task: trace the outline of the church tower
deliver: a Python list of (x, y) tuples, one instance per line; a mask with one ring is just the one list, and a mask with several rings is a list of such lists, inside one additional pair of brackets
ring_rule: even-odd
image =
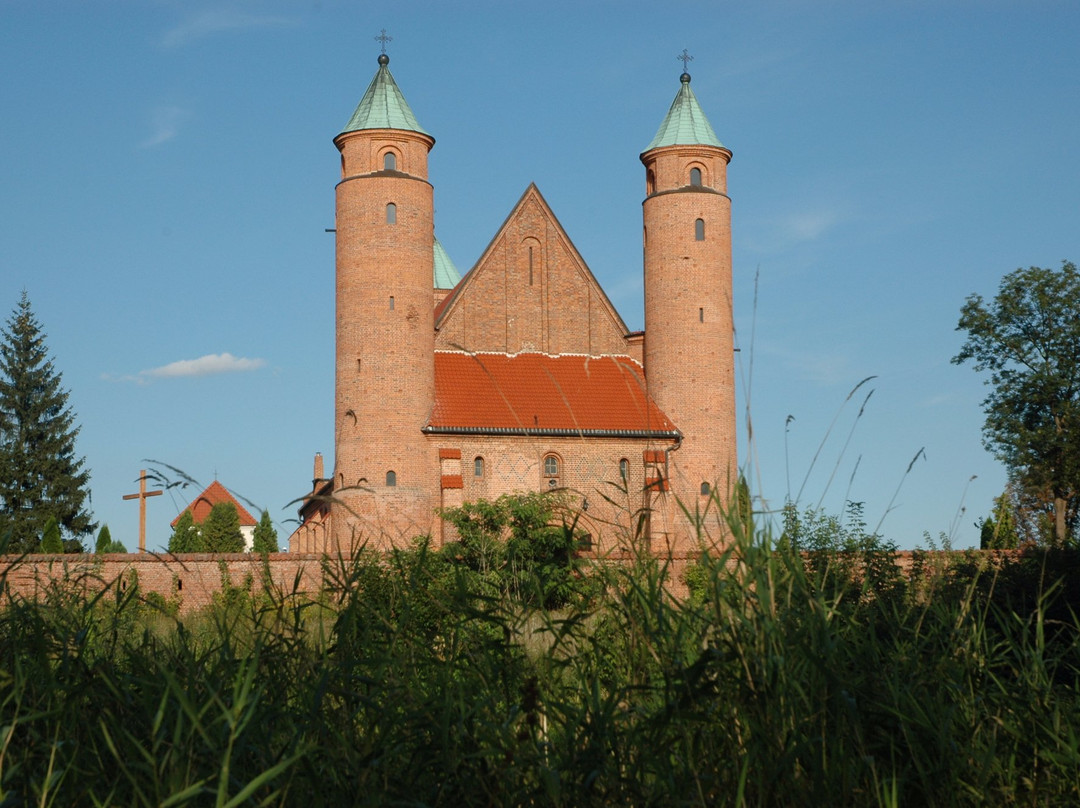
[[(733, 342), (731, 219), (725, 172), (733, 153), (721, 144), (691, 90), (689, 73), (682, 73), (680, 89), (654, 138), (640, 157), (646, 169), (647, 195), (643, 203), (645, 323), (644, 366), (649, 393), (682, 433), (681, 444), (666, 454), (667, 479), (672, 493), (691, 513), (704, 506), (713, 488), (719, 487), (722, 501), (727, 502), (737, 478)], [(667, 545), (672, 548), (692, 549), (693, 537), (678, 507), (669, 501)]]
[(378, 70), (350, 120), (334, 142), (341, 154), (341, 179), (336, 188), (336, 352), (335, 451), (333, 541), (344, 551), (362, 541), (381, 549), (402, 538), (431, 532), (436, 504), (431, 493), (438, 490), (438, 464), (421, 430), (430, 416), (435, 389), (433, 299), (434, 244), (433, 189), (428, 180), (427, 156), (435, 141), (419, 124), (388, 69), (389, 56), (378, 56)]

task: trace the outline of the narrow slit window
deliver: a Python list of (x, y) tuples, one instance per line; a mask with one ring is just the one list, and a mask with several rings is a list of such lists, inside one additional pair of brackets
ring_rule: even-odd
[(389, 470), (386, 474), (386, 487), (396, 487), (397, 483), (397, 476), (395, 471)]
[(396, 170), (396, 155), (392, 152), (387, 152), (384, 156), (383, 163), (384, 161), (384, 170)]
[(397, 216), (397, 209), (395, 203), (388, 203), (386, 207), (386, 224), (396, 224)]
[(700, 241), (705, 241), (705, 223), (703, 219), (699, 218), (695, 222), (695, 240)]
[(629, 475), (629, 463), (628, 459), (624, 458), (619, 460), (619, 469), (620, 477), (623, 482), (627, 482)]
[(394, 310), (395, 306), (395, 301), (394, 296), (390, 296), (389, 299), (389, 308), (390, 310)]
[(531, 245), (528, 249), (529, 278), (529, 284), (531, 287), (534, 283), (534, 249)]
[(474, 461), (474, 476), (477, 478), (482, 478), (484, 474), (484, 459), (481, 457), (476, 457)]
[(703, 308), (699, 308), (699, 322), (703, 323), (704, 321), (704, 310)]
[(700, 168), (695, 167), (690, 169), (690, 185), (696, 187), (702, 187), (702, 174)]

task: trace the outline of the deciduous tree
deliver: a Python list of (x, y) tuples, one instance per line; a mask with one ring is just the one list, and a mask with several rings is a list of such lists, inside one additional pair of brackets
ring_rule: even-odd
[(1053, 510), (1053, 544), (1064, 545), (1075, 527), (1080, 489), (1080, 273), (1072, 262), (1064, 262), (1060, 270), (1031, 267), (1006, 274), (993, 301), (987, 302), (978, 294), (970, 295), (962, 309), (957, 330), (968, 332), (966, 342), (952, 361), (957, 364), (971, 360), (976, 371), (989, 371), (990, 393), (985, 400), (984, 444), (1007, 466), (1012, 481), (1022, 487), (1024, 495), (1042, 500)]
[(76, 456), (75, 443), (79, 430), (59, 373), (48, 354), (42, 329), (32, 312), (28, 297), (25, 291), (7, 324), (0, 347), (0, 532), (11, 529), (10, 551), (35, 550), (48, 518), (54, 518), (60, 526), (74, 536), (89, 534), (96, 526), (85, 506), (89, 477), (84, 458)]

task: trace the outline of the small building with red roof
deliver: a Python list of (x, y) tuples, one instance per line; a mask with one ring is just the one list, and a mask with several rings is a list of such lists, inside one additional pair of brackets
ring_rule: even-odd
[(258, 521), (217, 479), (208, 486), (171, 521), (170, 526), (174, 528), (181, 517), (186, 511), (191, 513), (193, 521), (196, 525), (201, 524), (209, 515), (213, 507), (220, 503), (230, 503), (235, 507), (239, 518), (241, 535), (243, 536), (245, 552), (253, 549), (254, 531)]

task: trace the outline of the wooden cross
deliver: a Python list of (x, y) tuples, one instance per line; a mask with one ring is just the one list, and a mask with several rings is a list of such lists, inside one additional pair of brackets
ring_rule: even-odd
[(139, 492), (134, 494), (127, 495), (123, 495), (123, 500), (139, 499), (140, 510), (139, 517), (139, 553), (146, 553), (145, 535), (146, 537), (146, 499), (149, 497), (158, 496), (164, 493), (160, 490), (152, 491), (148, 491), (146, 487), (147, 474), (146, 470), (141, 470), (139, 478)]

